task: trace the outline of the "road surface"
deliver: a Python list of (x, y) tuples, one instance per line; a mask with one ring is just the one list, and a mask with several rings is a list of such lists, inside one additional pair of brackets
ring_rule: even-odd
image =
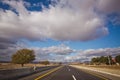
[(34, 75), (19, 79), (17, 80), (111, 80), (102, 76), (89, 73), (82, 70), (78, 69), (68, 66), (63, 66), (61, 67), (55, 68), (44, 72), (42, 73), (38, 73)]
[[(90, 71), (82, 69), (75, 68), (67, 65), (65, 65), (63, 66), (49, 67), (43, 67), (39, 68), (39, 71), (33, 73), (28, 75), (18, 77), (14, 77), (10, 79), (11, 78), (7, 79), (5, 80), (120, 80), (120, 77), (116, 77), (110, 76), (112, 75), (107, 76), (104, 74), (97, 73), (93, 71)], [(0, 80), (4, 80), (2, 79), (0, 79)]]
[(100, 76), (99, 77), (85, 72), (81, 70), (79, 70), (75, 68), (67, 66), (65, 66), (63, 67), (57, 71), (53, 73), (51, 73), (51, 74), (47, 76), (41, 77), (41, 79), (38, 78), (38, 79), (35, 80), (109, 80), (105, 78)]
[[(32, 68), (22, 68), (16, 69), (4, 70), (0, 70), (0, 80), (18, 80), (19, 79), (24, 80), (21, 78), (26, 78), (26, 80), (34, 80), (35, 77), (33, 77), (32, 76), (32, 75), (36, 75), (38, 73), (43, 73), (41, 72), (45, 71), (56, 68), (58, 66), (44, 66), (42, 67), (36, 67), (36, 69)], [(31, 77), (33, 78), (31, 78), (29, 79), (25, 77)]]

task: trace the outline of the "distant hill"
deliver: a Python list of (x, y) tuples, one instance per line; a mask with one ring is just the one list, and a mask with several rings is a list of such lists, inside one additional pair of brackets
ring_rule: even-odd
[(0, 61), (0, 63), (10, 63), (10, 61)]

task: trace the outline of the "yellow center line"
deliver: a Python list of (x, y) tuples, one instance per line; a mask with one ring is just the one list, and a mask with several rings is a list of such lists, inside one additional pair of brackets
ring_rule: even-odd
[(54, 72), (63, 67), (64, 66), (59, 66), (61, 67), (58, 67), (42, 75), (36, 78), (35, 80), (39, 80), (44, 77)]

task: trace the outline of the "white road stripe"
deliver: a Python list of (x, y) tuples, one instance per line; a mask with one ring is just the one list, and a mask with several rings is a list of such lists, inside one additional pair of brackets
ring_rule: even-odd
[(73, 75), (72, 74), (73, 79), (76, 80), (75, 76)]
[(70, 72), (70, 69), (69, 70)]
[(71, 68), (67, 67), (68, 71), (70, 71), (70, 69)]

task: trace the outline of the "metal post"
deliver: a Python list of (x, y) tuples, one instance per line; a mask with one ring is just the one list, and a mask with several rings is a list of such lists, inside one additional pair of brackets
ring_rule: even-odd
[(109, 65), (111, 65), (111, 62), (109, 54), (108, 57)]
[(108, 62), (110, 66), (111, 64), (110, 55), (109, 50), (110, 50), (109, 48), (107, 53), (108, 55)]

